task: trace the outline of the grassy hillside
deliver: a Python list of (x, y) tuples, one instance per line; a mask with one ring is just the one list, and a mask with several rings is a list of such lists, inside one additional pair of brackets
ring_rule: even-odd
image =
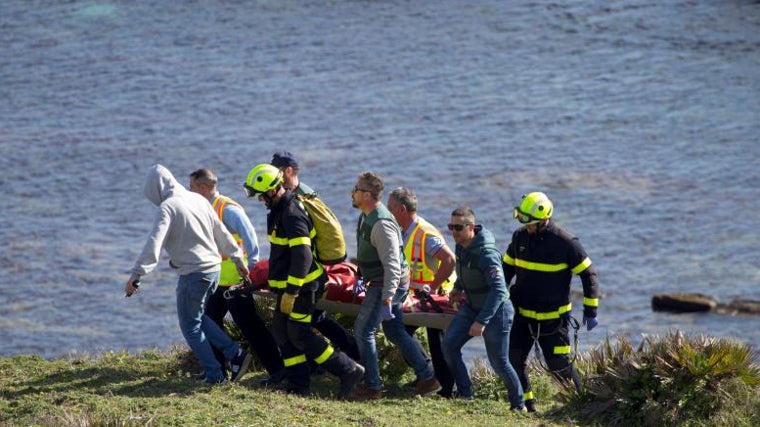
[(760, 426), (760, 370), (755, 352), (743, 345), (729, 341), (673, 334), (658, 340), (649, 340), (636, 347), (625, 341), (610, 342), (576, 360), (588, 386), (579, 393), (556, 384), (536, 365), (533, 376), (535, 394), (541, 398), (538, 414), (510, 413), (504, 390), (481, 364), (473, 370), (478, 393), (475, 401), (448, 400), (437, 397), (421, 398), (399, 385), (411, 379), (407, 370), (395, 377), (396, 383), (388, 383), (385, 398), (374, 402), (348, 402), (335, 400), (332, 396), (338, 381), (326, 374), (313, 377), (313, 396), (306, 398), (288, 395), (257, 386), (264, 372), (249, 372), (240, 383), (208, 386), (191, 378), (200, 369), (187, 349), (177, 348), (165, 352), (149, 351), (140, 354), (112, 353), (74, 359), (47, 360), (34, 356), (18, 356), (0, 359), (0, 426), (302, 426), (476, 426), (505, 425), (516, 426), (621, 425)]

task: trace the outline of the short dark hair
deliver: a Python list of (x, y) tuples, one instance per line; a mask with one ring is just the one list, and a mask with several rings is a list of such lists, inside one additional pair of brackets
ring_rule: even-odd
[(362, 187), (370, 193), (375, 200), (380, 200), (382, 192), (384, 188), (384, 184), (382, 178), (376, 173), (367, 171), (359, 175), (359, 180), (362, 184)]
[(202, 168), (194, 171), (190, 174), (190, 178), (194, 179), (197, 183), (211, 185), (216, 186), (218, 182), (218, 178), (212, 169), (206, 168)]
[(476, 219), (474, 211), (468, 206), (464, 205), (459, 207), (452, 211), (451, 216), (455, 216), (462, 217), (466, 223), (470, 223), (474, 224)]

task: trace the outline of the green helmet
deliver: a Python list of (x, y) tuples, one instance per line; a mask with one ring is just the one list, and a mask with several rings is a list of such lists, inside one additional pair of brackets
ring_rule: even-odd
[(271, 190), (278, 188), (282, 183), (282, 172), (277, 168), (270, 164), (259, 164), (250, 171), (246, 180), (243, 186), (246, 192), (248, 197), (255, 197), (259, 194), (265, 193)]
[(524, 196), (519, 206), (514, 208), (514, 217), (522, 224), (532, 224), (540, 222), (544, 220), (550, 219), (553, 213), (553, 204), (549, 198), (542, 192), (532, 192)]

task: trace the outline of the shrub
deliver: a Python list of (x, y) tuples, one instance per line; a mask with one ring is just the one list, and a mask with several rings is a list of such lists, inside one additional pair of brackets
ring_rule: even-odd
[(690, 337), (678, 332), (672, 332), (663, 337), (646, 337), (636, 349), (626, 338), (618, 338), (616, 345), (608, 339), (586, 355), (579, 357), (576, 364), (585, 382), (580, 391), (569, 385), (561, 385), (560, 396), (567, 405), (566, 410), (573, 410), (583, 418), (605, 425), (650, 425), (675, 426), (684, 423), (704, 422), (708, 425), (731, 425), (747, 419), (747, 414), (732, 416), (732, 410), (738, 406), (736, 400), (741, 397), (757, 403), (760, 380), (760, 367), (757, 362), (757, 353), (748, 345), (724, 338)]

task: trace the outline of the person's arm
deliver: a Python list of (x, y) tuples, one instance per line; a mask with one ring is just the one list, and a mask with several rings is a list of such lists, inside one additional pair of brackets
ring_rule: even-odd
[(232, 204), (227, 204), (223, 215), (224, 221), (224, 225), (228, 228), (230, 232), (238, 234), (242, 240), (247, 253), (248, 261), (248, 268), (252, 270), (260, 258), (260, 254), (258, 242), (255, 230), (244, 210), (240, 207)]
[(476, 317), (476, 321), (485, 326), (492, 318), (501, 304), (507, 299), (507, 290), (503, 270), (500, 259), (500, 253), (496, 249), (491, 250), (484, 250), (481, 254), (478, 267), (491, 287), (483, 307)]
[(142, 250), (131, 270), (132, 275), (130, 280), (139, 280), (140, 277), (149, 273), (154, 270), (159, 261), (161, 251), (171, 224), (171, 215), (168, 209), (159, 208), (159, 212), (155, 215), (153, 226), (148, 239), (144, 245)]
[(370, 237), (371, 244), (376, 248), (383, 266), (383, 284), (382, 297), (383, 301), (391, 300), (395, 294), (402, 278), (400, 242), (397, 227), (392, 221), (385, 220), (381, 220), (376, 222), (373, 226)]
[(426, 250), (431, 250), (435, 259), (439, 262), (438, 270), (435, 273), (433, 281), (430, 285), (431, 293), (435, 293), (442, 284), (453, 274), (456, 264), (455, 255), (442, 238), (438, 236), (428, 234), (426, 240)]

